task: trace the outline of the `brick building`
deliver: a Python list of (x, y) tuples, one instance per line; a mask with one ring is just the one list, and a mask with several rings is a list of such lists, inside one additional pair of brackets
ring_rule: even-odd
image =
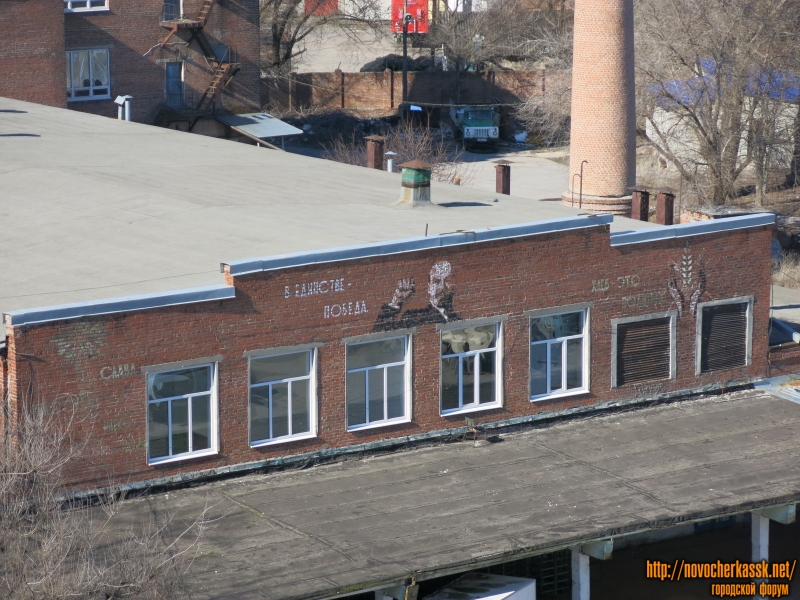
[[(2, 359), (11, 415), (33, 397), (49, 403), (68, 396), (96, 409), (91, 446), (70, 478), (73, 485), (97, 487), (108, 481), (148, 482), (250, 468), (292, 455), (336, 452), (392, 440), (436, 436), (463, 426), (465, 415), (483, 424), (524, 423), (540, 415), (748, 383), (767, 375), (772, 215), (745, 216), (721, 221), (665, 227), (609, 216), (579, 215), (577, 209), (533, 201), (487, 202), (486, 193), (445, 186), (433, 186), (434, 207), (403, 210), (392, 206), (400, 194), (399, 180), (391, 174), (248, 148), (187, 146), (178, 133), (76, 116), (67, 121), (94, 134), (13, 141), (27, 189), (41, 213), (54, 215), (33, 234), (42, 250), (24, 253), (2, 276), (8, 354)], [(56, 166), (41, 173), (24, 163), (27, 151), (57, 157), (63, 143), (104, 159), (80, 172)], [(180, 150), (181, 161), (198, 169), (196, 182), (171, 193), (160, 157)], [(203, 176), (203, 155), (208, 151), (240, 176)], [(86, 197), (71, 201), (67, 222), (58, 205), (70, 180)], [(37, 127), (34, 114), (51, 117), (42, 109), (15, 117), (19, 130)], [(50, 246), (68, 230), (79, 236), (55, 256)], [(25, 228), (24, 213), (12, 218), (10, 229)], [(222, 259), (224, 275), (208, 273)], [(31, 279), (37, 263), (46, 273)], [(256, 205), (240, 207), (241, 197)]]
[(112, 0), (64, 0), (60, 2), (28, 0), (24, 2), (4, 2), (0, 9), (0, 26), (6, 34), (0, 53), (0, 95), (28, 101), (68, 107), (83, 112), (113, 117), (117, 114), (114, 97), (132, 95), (132, 120), (145, 123), (193, 123), (211, 111), (250, 112), (260, 109), (259, 14), (257, 1), (233, 2), (226, 0), (145, 0), (137, 3)]

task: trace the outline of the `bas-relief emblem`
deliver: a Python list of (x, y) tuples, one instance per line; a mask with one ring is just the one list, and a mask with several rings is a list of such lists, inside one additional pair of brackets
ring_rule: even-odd
[(682, 316), (688, 305), (689, 312), (696, 317), (697, 306), (706, 288), (706, 279), (705, 266), (702, 253), (698, 258), (694, 257), (688, 244), (684, 248), (681, 261), (670, 265), (671, 274), (667, 286), (668, 292), (672, 300), (673, 306), (677, 308), (678, 316)]
[(404, 278), (399, 280), (391, 299), (382, 306), (374, 327), (374, 331), (383, 331), (398, 328), (405, 328), (429, 323), (446, 322), (460, 318), (453, 309), (452, 265), (446, 261), (439, 261), (434, 264), (429, 273), (429, 279), (427, 288), (428, 296), (426, 305), (422, 307), (406, 307), (415, 300), (416, 286), (414, 278)]

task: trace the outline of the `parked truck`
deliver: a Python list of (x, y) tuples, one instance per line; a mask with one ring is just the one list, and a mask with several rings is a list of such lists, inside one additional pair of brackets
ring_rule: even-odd
[(450, 109), (450, 114), (453, 125), (454, 137), (463, 141), (465, 150), (483, 152), (493, 152), (498, 150), (499, 141), (500, 115), (499, 107), (491, 105), (456, 106), (451, 104)]

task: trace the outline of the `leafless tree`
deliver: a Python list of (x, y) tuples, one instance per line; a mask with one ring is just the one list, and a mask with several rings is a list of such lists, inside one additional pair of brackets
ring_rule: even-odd
[(451, 0), (446, 3), (446, 9), (439, 12), (432, 27), (428, 43), (435, 47), (443, 47), (448, 70), (461, 71), (469, 69), (506, 68), (510, 63), (524, 61), (532, 63), (548, 59), (551, 41), (561, 41), (560, 37), (550, 35), (552, 29), (558, 29), (569, 20), (564, 1), (550, 2), (536, 2), (521, 0)]
[(637, 104), (640, 122), (646, 125), (639, 131), (646, 143), (677, 169), (681, 177), (710, 202), (719, 204), (736, 195), (741, 176), (751, 167), (755, 175), (760, 199), (766, 188), (766, 173), (782, 159), (780, 148), (790, 145), (796, 134), (793, 116), (787, 119), (787, 105), (784, 99), (789, 78), (782, 76), (797, 68), (791, 41), (796, 35), (800, 11), (795, 0), (638, 0), (636, 4)]
[(160, 527), (121, 528), (118, 517), (123, 502), (112, 497), (89, 502), (67, 494), (64, 487), (63, 471), (86, 447), (74, 433), (87, 427), (87, 416), (80, 417), (76, 403), (61, 403), (65, 410), (55, 412), (40, 405), (27, 408), (11, 422), (7, 419), (5, 435), (0, 446), (0, 598), (12, 600), (143, 598), (147, 599), (184, 598), (188, 593), (183, 576), (207, 527), (204, 515), (174, 532), (177, 523), (169, 515)]
[(283, 75), (292, 68), (292, 61), (304, 53), (303, 42), (317, 29), (325, 27), (339, 27), (352, 38), (357, 39), (366, 31), (372, 36), (381, 32), (385, 20), (389, 16), (381, 14), (379, 0), (344, 0), (338, 3), (334, 0), (260, 0), (260, 25), (262, 37), (262, 70), (273, 75)]
[[(432, 164), (432, 179), (446, 183), (457, 183), (468, 186), (474, 175), (471, 165), (462, 161), (464, 150), (447, 141), (439, 131), (415, 124), (412, 120), (403, 120), (395, 127), (388, 129), (385, 133), (385, 150), (397, 153), (395, 160), (396, 165), (416, 159)], [(325, 146), (325, 158), (339, 162), (362, 166), (366, 166), (366, 147), (363, 141), (352, 136), (348, 138), (340, 136)]]

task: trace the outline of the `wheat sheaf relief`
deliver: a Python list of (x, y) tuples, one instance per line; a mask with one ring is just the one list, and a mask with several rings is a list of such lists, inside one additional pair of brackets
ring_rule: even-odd
[(670, 276), (667, 287), (674, 306), (677, 310), (678, 316), (682, 316), (687, 307), (687, 301), (689, 313), (696, 317), (697, 305), (706, 289), (706, 278), (705, 265), (703, 260), (704, 252), (698, 257), (694, 256), (688, 243), (684, 248), (680, 262), (670, 264)]

